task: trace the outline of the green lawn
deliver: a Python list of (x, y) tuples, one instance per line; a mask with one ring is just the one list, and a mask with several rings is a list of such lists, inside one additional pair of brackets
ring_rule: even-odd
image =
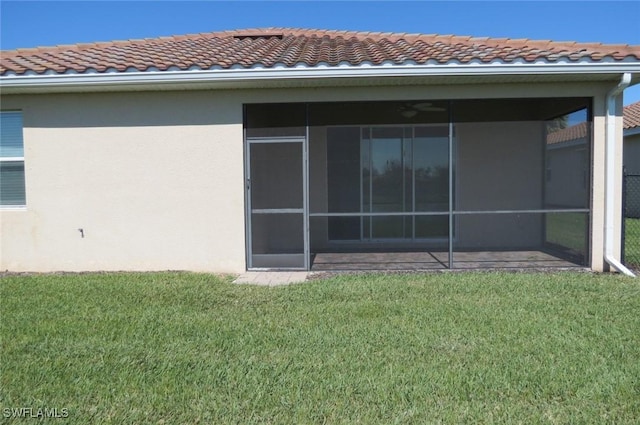
[(587, 228), (587, 218), (586, 214), (580, 213), (550, 213), (545, 215), (546, 219), (546, 241), (569, 249), (576, 253), (585, 253), (585, 249)]
[(640, 219), (627, 218), (625, 224), (625, 263), (630, 266), (640, 270)]
[(345, 275), (300, 285), (274, 288), (232, 285), (229, 278), (200, 274), (180, 273), (7, 276), (0, 280), (0, 315), (1, 359), (0, 404), (3, 416), (12, 407), (67, 409), (69, 418), (39, 421), (28, 418), (17, 423), (286, 424), (324, 423), (367, 424), (484, 423), (600, 423), (637, 424), (640, 416), (640, 281), (621, 276), (580, 273), (485, 273), (462, 273)]

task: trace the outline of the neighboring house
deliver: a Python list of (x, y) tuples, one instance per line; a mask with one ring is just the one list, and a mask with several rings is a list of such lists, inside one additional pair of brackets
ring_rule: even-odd
[[(322, 262), (341, 268), (347, 261), (358, 261), (358, 268), (400, 268), (407, 259), (425, 267), (470, 267), (584, 265), (598, 271), (619, 267), (621, 220), (622, 120), (621, 90), (640, 81), (640, 46), (407, 34), (349, 32), (269, 28), (160, 38), (5, 51), (0, 60), (1, 115), (1, 268), (13, 271), (148, 270), (174, 269), (229, 272), (258, 268), (316, 269)], [(589, 130), (584, 137), (564, 138), (556, 134), (574, 125)]]
[(626, 206), (625, 217), (640, 218), (640, 101), (633, 104), (625, 106), (623, 110), (624, 118), (624, 156), (623, 160), (627, 178)]
[(638, 102), (625, 106), (623, 110), (624, 118), (624, 128), (623, 132), (624, 136), (624, 165), (628, 174), (635, 174), (640, 175), (640, 102)]
[(589, 179), (590, 123), (585, 120), (577, 124), (564, 128), (554, 129), (548, 132), (547, 139), (545, 163), (546, 163), (545, 186), (545, 194), (547, 205), (555, 207), (584, 207), (584, 200), (588, 198)]

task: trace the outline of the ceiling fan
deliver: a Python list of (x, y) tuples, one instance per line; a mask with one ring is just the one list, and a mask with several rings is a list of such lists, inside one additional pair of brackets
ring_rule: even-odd
[(441, 112), (446, 110), (446, 108), (435, 106), (430, 102), (422, 102), (414, 103), (408, 102), (403, 105), (399, 108), (401, 115), (407, 118), (411, 118), (415, 116), (420, 112)]

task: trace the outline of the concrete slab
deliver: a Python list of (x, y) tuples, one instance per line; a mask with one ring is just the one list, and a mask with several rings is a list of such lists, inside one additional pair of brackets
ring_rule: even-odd
[(232, 283), (241, 284), (248, 284), (264, 286), (277, 286), (293, 284), (305, 282), (310, 274), (309, 272), (301, 271), (284, 272), (276, 271), (247, 271), (236, 278)]
[[(312, 271), (328, 271), (332, 272), (345, 271), (418, 271), (441, 270), (449, 269), (448, 258), (448, 252), (430, 251), (422, 252), (364, 252), (342, 253), (317, 253), (312, 264)], [(519, 269), (576, 268), (581, 266), (570, 261), (542, 251), (477, 251), (471, 252), (455, 251), (453, 257), (454, 269)]]

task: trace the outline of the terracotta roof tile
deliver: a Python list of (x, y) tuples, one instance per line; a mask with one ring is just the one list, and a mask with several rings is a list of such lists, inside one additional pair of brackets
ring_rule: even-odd
[(390, 62), (396, 64), (412, 63), (423, 64), (433, 60), (439, 64), (466, 63), (476, 60), (486, 63), (497, 61), (508, 63), (516, 61), (534, 62), (579, 61), (601, 61), (607, 58), (640, 60), (640, 46), (612, 45), (593, 43), (558, 42), (539, 40), (475, 37), (448, 35), (362, 32), (280, 28), (262, 28), (162, 37), (150, 39), (77, 44), (2, 51), (0, 59), (0, 75), (51, 72), (55, 73), (74, 72), (82, 73), (92, 69), (98, 72), (157, 69), (162, 71), (177, 68), (182, 70), (193, 69), (230, 68), (234, 66), (251, 67), (260, 66), (269, 68), (279, 65), (290, 67), (302, 65), (312, 67), (325, 63), (334, 66), (345, 63), (355, 66), (368, 62), (374, 65)]
[(547, 144), (555, 144), (577, 140), (584, 138), (587, 136), (588, 131), (590, 123), (586, 122), (581, 122), (581, 123), (552, 132), (547, 135)]
[[(578, 124), (549, 133), (547, 137), (547, 144), (554, 144), (576, 140), (586, 137), (589, 128), (587, 122), (583, 122)], [(624, 128), (628, 129), (640, 127), (640, 101), (623, 108), (623, 114)]]
[(640, 101), (626, 106), (625, 105), (623, 114), (624, 118), (624, 128), (629, 129), (633, 128), (640, 127)]

